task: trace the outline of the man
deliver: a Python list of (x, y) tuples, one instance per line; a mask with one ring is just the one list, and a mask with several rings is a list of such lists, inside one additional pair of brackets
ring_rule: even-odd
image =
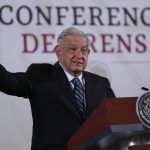
[[(108, 97), (115, 97), (115, 96), (110, 86), (109, 82), (106, 78), (84, 71), (87, 64), (88, 56), (90, 52), (89, 47), (89, 40), (86, 35), (81, 31), (75, 28), (69, 28), (65, 30), (58, 36), (57, 45), (55, 48), (56, 54), (58, 58), (58, 62), (54, 65), (46, 64), (32, 64), (25, 73), (11, 73), (6, 70), (1, 64), (0, 67), (0, 90), (7, 94), (14, 95), (26, 98), (29, 98), (31, 106), (33, 119), (33, 125), (32, 150), (67, 150), (67, 142), (69, 139), (96, 108), (100, 103), (104, 99)], [(77, 84), (75, 83), (74, 78), (77, 80)]]

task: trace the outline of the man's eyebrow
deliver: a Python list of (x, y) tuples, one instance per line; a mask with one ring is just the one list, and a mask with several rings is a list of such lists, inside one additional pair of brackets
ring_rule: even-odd
[[(69, 46), (79, 46), (76, 44), (69, 44), (71, 43), (67, 44)], [(88, 47), (90, 45), (83, 45), (80, 47)]]
[(66, 45), (74, 46), (78, 44), (75, 43), (69, 43)]

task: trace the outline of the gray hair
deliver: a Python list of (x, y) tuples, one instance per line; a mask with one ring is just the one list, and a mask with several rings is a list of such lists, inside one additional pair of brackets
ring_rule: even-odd
[(62, 31), (59, 35), (57, 39), (57, 44), (62, 44), (64, 40), (64, 37), (68, 35), (78, 35), (82, 36), (86, 38), (88, 44), (89, 44), (89, 40), (86, 34), (82, 31), (76, 28), (72, 27), (68, 28)]

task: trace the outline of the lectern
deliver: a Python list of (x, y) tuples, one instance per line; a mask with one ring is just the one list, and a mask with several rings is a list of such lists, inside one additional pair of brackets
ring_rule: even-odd
[(111, 98), (104, 100), (90, 116), (77, 131), (71, 138), (68, 143), (68, 150), (83, 150), (97, 142), (100, 147), (101, 148), (105, 148), (109, 147), (114, 144), (112, 143), (120, 142), (122, 138), (123, 139), (127, 138), (141, 134), (149, 134), (149, 130), (143, 126), (137, 116), (136, 111), (136, 102), (137, 98), (135, 97), (130, 97), (126, 98), (116, 98), (118, 99)]
[(150, 145), (137, 145), (133, 146), (131, 146), (130, 145), (129, 150), (150, 150)]

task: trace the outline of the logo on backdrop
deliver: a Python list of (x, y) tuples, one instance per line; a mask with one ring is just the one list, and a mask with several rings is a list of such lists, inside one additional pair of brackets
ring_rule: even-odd
[(145, 127), (150, 128), (150, 91), (147, 92), (138, 97), (136, 104), (136, 110), (138, 117), (141, 122)]

